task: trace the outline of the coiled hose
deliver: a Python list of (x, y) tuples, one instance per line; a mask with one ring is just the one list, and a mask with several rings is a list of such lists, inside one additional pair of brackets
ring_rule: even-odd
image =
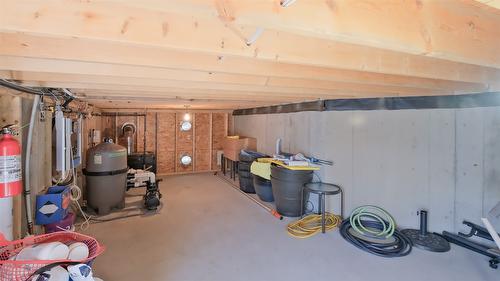
[(381, 208), (374, 206), (362, 206), (354, 210), (349, 219), (344, 220), (340, 227), (340, 233), (343, 238), (350, 243), (360, 249), (378, 256), (390, 258), (395, 257), (400, 257), (408, 255), (412, 249), (411, 241), (403, 234), (396, 229), (394, 220), (391, 215)]
[[(366, 205), (357, 208), (352, 212), (349, 220), (351, 225), (355, 231), (361, 234), (366, 236), (379, 237), (383, 237), (388, 238), (392, 236), (395, 230), (395, 222), (391, 215), (386, 211), (379, 207), (371, 205)], [(371, 229), (366, 227), (363, 222), (365, 222), (360, 218), (368, 218), (372, 220), (378, 221), (380, 223), (381, 229)]]
[[(312, 236), (317, 233), (321, 232), (321, 222), (322, 218), (321, 214), (310, 214), (301, 219), (288, 224), (287, 229), (288, 233), (292, 236), (296, 238), (307, 238)], [(325, 228), (327, 231), (333, 229), (341, 224), (342, 220), (341, 220), (340, 216), (326, 212), (325, 215)]]

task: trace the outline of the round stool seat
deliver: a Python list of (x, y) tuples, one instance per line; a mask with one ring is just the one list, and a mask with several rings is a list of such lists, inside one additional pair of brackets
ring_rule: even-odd
[[(303, 200), (304, 196), (304, 192), (306, 192), (318, 194), (318, 202), (319, 210), (321, 214), (321, 224), (322, 232), (325, 233), (325, 221), (326, 217), (325, 204), (326, 206), (325, 197), (328, 195), (333, 195), (340, 194), (340, 203), (341, 201), (340, 209), (341, 213), (340, 214), (340, 218), (343, 219), (344, 199), (343, 192), (342, 188), (338, 185), (329, 183), (317, 182), (308, 183), (304, 184), (302, 191), (302, 195), (301, 200)], [(304, 206), (301, 202), (301, 208)], [(301, 209), (301, 215), (303, 212)]]
[(334, 184), (318, 182), (312, 182), (314, 183), (309, 183), (305, 184), (305, 187), (309, 192), (318, 194), (333, 195), (337, 194), (341, 192), (341, 190), (340, 186)]

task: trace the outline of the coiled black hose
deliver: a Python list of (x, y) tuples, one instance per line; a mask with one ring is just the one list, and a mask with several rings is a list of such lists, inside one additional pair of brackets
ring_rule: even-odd
[[(395, 230), (392, 236), (395, 240), (390, 243), (385, 242), (377, 243), (372, 241), (364, 240), (353, 235), (350, 231), (352, 227), (349, 219), (345, 219), (340, 226), (340, 233), (343, 238), (350, 243), (360, 249), (378, 256), (390, 258), (406, 256), (411, 252), (412, 248), (411, 241), (403, 234), (397, 230)], [(383, 224), (377, 221), (366, 220), (362, 220), (362, 224), (367, 227), (380, 230), (383, 230)]]

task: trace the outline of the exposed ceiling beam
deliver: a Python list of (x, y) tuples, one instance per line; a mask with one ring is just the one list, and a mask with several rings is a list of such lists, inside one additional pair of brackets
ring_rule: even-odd
[(265, 94), (283, 94), (326, 98), (330, 96), (337, 96), (341, 92), (363, 95), (377, 94), (384, 93), (392, 95), (427, 95), (446, 94), (448, 91), (395, 86), (382, 86), (340, 82), (318, 81), (311, 81), (303, 79), (269, 78), (265, 81), (265, 85), (250, 85), (230, 83), (203, 82), (184, 80), (156, 79), (146, 78), (125, 77), (81, 74), (81, 75), (61, 73), (33, 72), (5, 71), (0, 70), (0, 78), (22, 81), (66, 82), (70, 84), (74, 83), (105, 84), (113, 84), (123, 86), (136, 86), (169, 88), (207, 90), (238, 91), (253, 93), (257, 94), (261, 93)]
[(293, 83), (289, 83), (292, 87), (298, 85), (304, 87), (309, 84), (320, 85), (328, 84), (327, 82), (336, 82), (355, 83), (379, 86), (395, 86), (424, 89), (443, 90), (450, 92), (458, 91), (471, 92), (484, 92), (489, 88), (483, 84), (420, 78), (412, 78), (403, 76), (387, 75), (375, 73), (365, 73), (357, 71), (341, 71), (333, 69), (329, 70), (331, 74), (328, 80), (314, 76), (301, 78), (284, 76), (280, 73), (276, 73), (272, 76), (246, 74), (174, 69), (158, 67), (140, 66), (119, 64), (88, 62), (66, 60), (8, 56), (0, 56), (0, 70), (6, 70), (28, 72), (45, 72), (54, 73), (61, 72), (69, 74), (96, 75), (142, 78), (163, 79), (189, 81), (260, 85), (265, 85), (273, 80), (281, 80), (275, 78), (295, 78)]
[[(101, 100), (92, 100), (88, 103), (98, 108), (115, 112), (115, 109), (160, 109), (179, 110), (186, 109), (185, 104), (172, 102), (158, 103), (153, 104), (143, 101), (133, 101), (129, 102), (119, 101), (114, 101), (104, 102)], [(262, 106), (268, 106), (273, 105), (268, 103), (250, 103), (246, 104), (234, 103), (228, 103), (220, 102), (214, 101), (216, 102), (194, 102), (189, 105), (189, 110), (208, 110), (212, 111), (221, 110), (229, 110), (249, 108), (257, 107)]]
[[(135, 97), (135, 99), (141, 99), (151, 97), (143, 94), (146, 93), (154, 93), (156, 97), (167, 97), (185, 99), (222, 99), (245, 100), (253, 100), (272, 101), (276, 102), (290, 100), (300, 100), (326, 98), (345, 98), (354, 97), (354, 94), (343, 93), (333, 94), (326, 96), (303, 95), (299, 94), (275, 93), (250, 92), (234, 91), (227, 91), (204, 89), (193, 89), (171, 88), (126, 85), (108, 84), (78, 83), (64, 82), (30, 81), (24, 81), (20, 84), (27, 86), (38, 87), (69, 88), (73, 90), (83, 90), (85, 94), (90, 95), (97, 90), (118, 92), (117, 96), (126, 96)], [(380, 93), (378, 94), (370, 94), (370, 96), (384, 96), (385, 94)]]
[[(302, 96), (280, 95), (275, 96), (255, 94), (244, 92), (221, 92), (213, 93), (209, 91), (189, 91), (182, 89), (158, 88), (146, 88), (130, 87), (125, 87), (121, 86), (117, 88), (115, 85), (98, 84), (90, 85), (83, 85), (73, 84), (72, 91), (80, 97), (87, 99), (108, 97), (106, 99), (131, 99), (142, 100), (146, 99), (152, 101), (160, 99), (172, 99), (190, 101), (201, 99), (206, 100), (222, 100), (245, 101), (254, 101), (273, 102), (278, 103), (282, 101), (297, 101), (305, 99), (317, 99), (317, 97)], [(35, 85), (39, 84), (39, 82), (28, 82), (25, 84)], [(351, 96), (339, 96), (338, 98)], [(91, 88), (84, 88), (86, 87), (93, 87)]]
[[(29, 33), (52, 37), (83, 38), (160, 47), (177, 50), (201, 52), (217, 56), (234, 56), (268, 61), (365, 71), (381, 73), (471, 82), (492, 83), (499, 75), (499, 69), (480, 67), (476, 65), (498, 67), (498, 30), (492, 16), (484, 15), (485, 19), (475, 18), (482, 13), (468, 14), (467, 10), (462, 11), (463, 6), (447, 1), (431, 1), (418, 5), (413, 2), (397, 1), (380, 4), (376, 0), (356, 1), (344, 1), (351, 4), (337, 4), (348, 12), (345, 17), (337, 15), (343, 21), (324, 23), (318, 16), (319, 26), (311, 11), (319, 11), (324, 2), (310, 1), (315, 4), (305, 4), (306, 12), (299, 10), (294, 12), (304, 29), (308, 30), (304, 17), (308, 19), (308, 24), (326, 32), (321, 26), (334, 26), (342, 33), (344, 21), (348, 21), (347, 27), (356, 26), (353, 31), (360, 31), (354, 38), (370, 38), (365, 41), (352, 39), (356, 44), (331, 39), (338, 39), (343, 36), (334, 36), (328, 40), (270, 29), (266, 29), (254, 45), (248, 47), (239, 35), (234, 32), (235, 28), (215, 16), (195, 16), (127, 6), (119, 3), (105, 2), (88, 2), (57, 0), (44, 1), (5, 1), (0, 16), (1, 20), (0, 31)], [(450, 49), (458, 48), (464, 52), (461, 56), (484, 56), (473, 65), (447, 60), (456, 57), (441, 49), (446, 47)], [(404, 46), (421, 46), (422, 37), (426, 44), (425, 49), (406, 52), (395, 51), (396, 46), (403, 46), (398, 40), (407, 40)], [(262, 1), (224, 1), (232, 4), (235, 8), (276, 2)], [(256, 28), (236, 27), (243, 34), (252, 34)], [(383, 48), (367, 46), (368, 42), (382, 42)], [(442, 9), (445, 2), (451, 5), (449, 15)], [(433, 21), (441, 24), (436, 28), (432, 22), (433, 28), (422, 26)], [(442, 55), (445, 59), (432, 57), (432, 53)], [(255, 23), (259, 23), (259, 14), (255, 14)], [(265, 14), (270, 12), (269, 7), (261, 11)], [(377, 36), (383, 36), (384, 40), (376, 40)], [(286, 9), (278, 14), (287, 14)], [(364, 15), (364, 9), (370, 10)], [(459, 16), (461, 10), (465, 15)], [(362, 11), (355, 14), (356, 9)], [(292, 19), (286, 19), (287, 24)]]
[(174, 0), (170, 1), (152, 0), (135, 1), (127, 0), (109, 0), (116, 4), (155, 11), (182, 13), (195, 17), (211, 18), (216, 15), (222, 20), (230, 24), (242, 26), (259, 26), (264, 28), (330, 40), (362, 45), (460, 62), (500, 68), (500, 55), (497, 50), (500, 45), (500, 24), (499, 11), (485, 8), (471, 0), (454, 1), (440, 0), (396, 1), (362, 0), (336, 1), (332, 0), (320, 1), (298, 0), (286, 8), (279, 6), (280, 0)]
[[(140, 45), (113, 43), (100, 40), (73, 38), (51, 38), (11, 33), (0, 33), (0, 55), (9, 56), (64, 60), (113, 64), (118, 64), (187, 70), (192, 70), (222, 73), (231, 73), (321, 80), (354, 82), (362, 79), (371, 84), (389, 84), (415, 86), (420, 85), (427, 88), (455, 89), (455, 87), (482, 91), (500, 81), (500, 71), (468, 65), (463, 65), (462, 69), (452, 62), (447, 68), (440, 64), (414, 65), (415, 70), (428, 68), (436, 76), (426, 79), (412, 77), (413, 72), (409, 71), (404, 75), (386, 75), (361, 70), (357, 71), (308, 66), (273, 62), (248, 58), (216, 55), (204, 53), (151, 47)], [(384, 63), (390, 65), (389, 61)], [(399, 63), (408, 63), (404, 61)]]
[(284, 94), (302, 96), (327, 96), (334, 95), (331, 90), (321, 89), (297, 88), (293, 87), (248, 85), (199, 82), (189, 81), (181, 81), (162, 79), (157, 79), (137, 78), (91, 75), (79, 75), (58, 73), (17, 72), (7, 71), (0, 71), (0, 78), (22, 81), (40, 81), (47, 82), (47, 86), (51, 82), (67, 83), (71, 86), (71, 83), (92, 84), (105, 84), (123, 86), (132, 86), (148, 88), (150, 87), (167, 88), (174, 88), (190, 90), (192, 89), (199, 90), (239, 91), (251, 93), (257, 95), (260, 93), (263, 95), (276, 94)]
[(189, 110), (204, 109), (217, 110), (226, 109), (226, 110), (238, 108), (247, 108), (276, 104), (271, 102), (245, 101), (246, 102), (227, 100), (203, 100), (185, 101), (173, 99), (164, 99), (156, 100), (153, 102), (143, 100), (125, 99), (115, 99), (109, 100), (97, 98), (86, 100), (91, 104), (105, 110), (113, 108), (114, 109), (119, 108), (138, 109), (142, 108), (155, 109), (186, 109), (186, 105)]

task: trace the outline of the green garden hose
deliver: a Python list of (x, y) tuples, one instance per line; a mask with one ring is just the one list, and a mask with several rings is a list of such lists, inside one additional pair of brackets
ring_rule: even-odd
[[(393, 218), (388, 212), (381, 208), (376, 206), (370, 205), (365, 205), (357, 208), (353, 211), (350, 217), (350, 223), (353, 229), (357, 232), (363, 235), (368, 236), (379, 237), (383, 237), (387, 238), (393, 235), (396, 227), (395, 222)], [(370, 228), (363, 225), (363, 221), (362, 218), (378, 221), (382, 227), (379, 229)]]

